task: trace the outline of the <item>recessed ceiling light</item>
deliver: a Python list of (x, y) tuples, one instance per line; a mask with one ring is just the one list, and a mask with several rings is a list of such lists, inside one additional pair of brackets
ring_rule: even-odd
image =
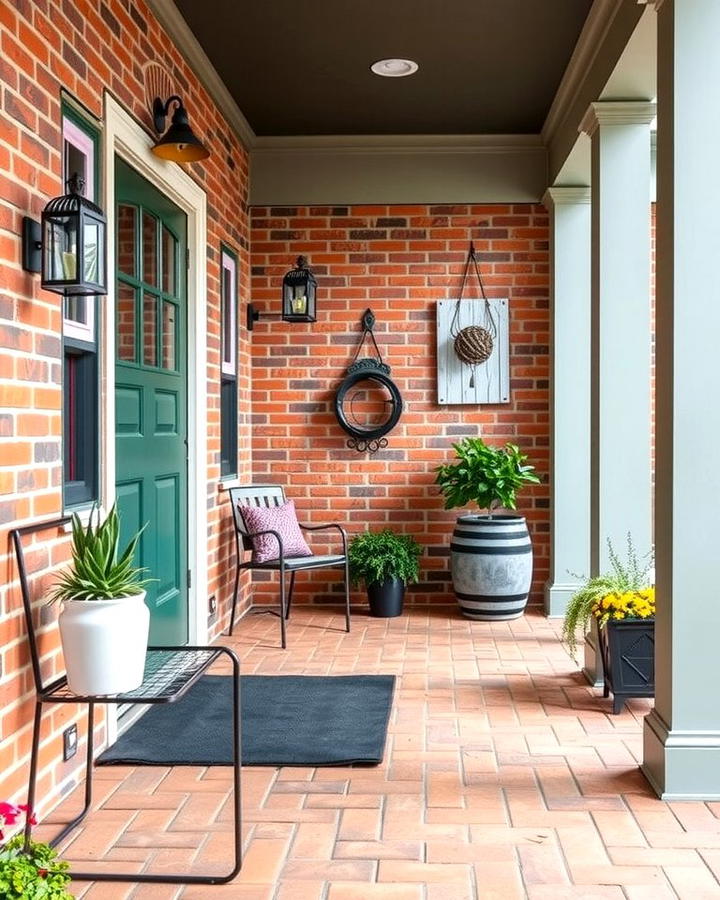
[(418, 71), (419, 66), (415, 61), (408, 59), (390, 58), (380, 60), (372, 64), (370, 68), (375, 74), (386, 77), (402, 77), (411, 75)]

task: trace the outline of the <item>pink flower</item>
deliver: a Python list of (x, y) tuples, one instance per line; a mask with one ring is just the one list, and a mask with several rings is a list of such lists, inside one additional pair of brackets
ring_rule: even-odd
[[(32, 825), (37, 825), (37, 820), (34, 813), (28, 812), (28, 806), (24, 804), (17, 805), (2, 801), (0, 801), (0, 825), (15, 825), (24, 813), (27, 821)], [(4, 832), (0, 828), (0, 841), (4, 840)]]
[(28, 806), (23, 804), (19, 808), (26, 813), (27, 819), (31, 825), (37, 825), (37, 819), (34, 812), (29, 812)]
[(15, 824), (20, 817), (23, 811), (27, 810), (27, 806), (19, 806), (5, 802), (0, 802), (0, 818), (3, 824)]

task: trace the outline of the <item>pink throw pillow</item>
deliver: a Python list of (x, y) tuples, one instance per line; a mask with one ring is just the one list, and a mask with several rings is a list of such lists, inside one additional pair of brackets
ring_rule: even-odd
[(285, 558), (313, 555), (304, 538), (297, 520), (294, 501), (290, 500), (280, 506), (270, 507), (259, 507), (240, 505), (239, 509), (253, 543), (253, 562), (261, 563), (279, 559), (278, 541), (274, 535), (270, 534), (259, 535), (256, 533), (270, 529), (279, 533), (282, 541)]

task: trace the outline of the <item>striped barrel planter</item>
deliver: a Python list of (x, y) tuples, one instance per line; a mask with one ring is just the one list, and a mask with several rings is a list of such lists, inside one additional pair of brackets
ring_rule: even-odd
[(533, 562), (531, 541), (524, 516), (507, 515), (482, 516), (467, 515), (458, 518), (451, 542), (451, 566), (454, 589), (463, 615), (476, 620), (495, 621), (515, 619), (523, 615), (531, 582)]

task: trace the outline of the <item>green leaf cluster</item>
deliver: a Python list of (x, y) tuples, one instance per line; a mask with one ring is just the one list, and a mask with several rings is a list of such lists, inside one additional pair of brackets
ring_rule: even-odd
[(58, 860), (56, 851), (45, 843), (30, 842), (28, 854), (24, 850), (24, 835), (18, 834), (9, 841), (0, 851), (0, 897), (4, 900), (73, 900), (73, 896), (65, 889), (71, 880), (67, 873), (69, 863)]
[(627, 533), (626, 561), (620, 559), (609, 537), (607, 541), (610, 566), (610, 572), (591, 577), (570, 573), (573, 577), (582, 579), (583, 583), (570, 599), (565, 612), (562, 633), (562, 640), (573, 657), (576, 655), (578, 635), (584, 635), (588, 629), (594, 604), (610, 593), (622, 594), (628, 591), (638, 591), (648, 587), (649, 572), (653, 564), (653, 550), (640, 559), (633, 545), (631, 534)]
[(351, 580), (357, 586), (361, 580), (367, 584), (382, 583), (393, 578), (401, 579), (405, 585), (418, 580), (419, 572), (419, 560), (423, 549), (411, 535), (397, 534), (388, 528), (378, 532), (368, 531), (354, 536), (350, 541), (348, 552)]
[(152, 579), (142, 578), (147, 569), (134, 567), (133, 560), (139, 539), (145, 526), (133, 536), (123, 552), (119, 552), (120, 523), (115, 504), (101, 523), (98, 511), (97, 523), (93, 521), (92, 512), (87, 526), (83, 526), (77, 514), (72, 515), (72, 560), (70, 566), (62, 572), (50, 597), (50, 602), (73, 600), (106, 600), (140, 594)]
[(436, 482), (445, 498), (445, 509), (461, 507), (473, 502), (490, 511), (497, 506), (515, 510), (517, 493), (527, 484), (540, 482), (534, 471), (534, 466), (526, 464), (527, 456), (521, 453), (516, 445), (509, 443), (499, 448), (489, 446), (480, 438), (468, 437), (453, 445), (458, 462), (439, 466), (435, 469)]

